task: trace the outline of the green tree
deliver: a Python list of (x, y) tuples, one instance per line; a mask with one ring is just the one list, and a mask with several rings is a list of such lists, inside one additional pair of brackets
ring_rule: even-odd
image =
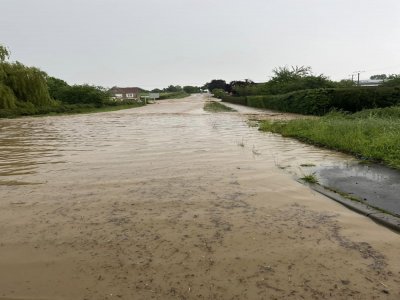
[(325, 88), (334, 87), (334, 84), (329, 78), (322, 74), (318, 75), (313, 75), (311, 67), (307, 66), (295, 66), (289, 67), (286, 66), (282, 67), (278, 67), (273, 70), (274, 75), (271, 79), (266, 85), (266, 88), (270, 94), (282, 94), (295, 91), (308, 89)]
[(227, 84), (225, 80), (219, 79), (215, 79), (210, 82), (211, 83), (206, 83), (204, 86), (205, 89), (207, 89), (212, 92), (212, 91), (216, 89), (220, 89), (226, 91), (227, 87)]
[(201, 91), (200, 87), (194, 86), (184, 86), (183, 89), (186, 93), (191, 94), (200, 93)]
[(373, 80), (383, 80), (387, 79), (387, 75), (385, 74), (378, 74), (370, 76), (370, 79)]
[(48, 87), (49, 93), (52, 98), (56, 100), (59, 100), (62, 96), (63, 92), (64, 94), (65, 89), (69, 88), (69, 85), (65, 81), (54, 77), (48, 76), (47, 76), (46, 80)]
[(342, 88), (344, 88), (356, 86), (356, 84), (353, 80), (349, 79), (342, 79), (344, 80), (340, 80), (340, 81), (335, 83), (335, 87)]
[(10, 51), (4, 46), (0, 45), (0, 109), (7, 109), (14, 108), (18, 105), (26, 104), (30, 107), (51, 105), (53, 103), (50, 97), (45, 79), (46, 75), (44, 72), (34, 67), (28, 67), (18, 62), (11, 63), (6, 61), (10, 55)]
[(390, 87), (400, 87), (400, 74), (393, 74), (389, 75), (387, 80), (383, 83), (383, 86)]
[(4, 46), (0, 44), (0, 62), (4, 62), (5, 60), (9, 58), (10, 54), (10, 51)]
[(170, 93), (174, 92), (178, 92), (182, 91), (182, 87), (178, 85), (174, 86), (175, 85), (170, 85), (165, 89), (163, 90), (166, 92), (170, 92)]
[(105, 104), (110, 98), (110, 96), (107, 90), (101, 87), (97, 86), (93, 86), (85, 84), (86, 85), (80, 85), (66, 86), (61, 88), (58, 92), (57, 99), (65, 103), (74, 104), (91, 104), (95, 105), (99, 107)]

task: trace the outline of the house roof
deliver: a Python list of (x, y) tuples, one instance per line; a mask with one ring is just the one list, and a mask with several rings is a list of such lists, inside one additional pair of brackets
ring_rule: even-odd
[(114, 94), (119, 94), (134, 93), (138, 93), (142, 90), (140, 88), (136, 87), (115, 87), (117, 86), (110, 88), (110, 92)]

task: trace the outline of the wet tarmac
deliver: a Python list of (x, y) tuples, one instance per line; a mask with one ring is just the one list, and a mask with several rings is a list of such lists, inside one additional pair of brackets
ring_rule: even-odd
[(320, 180), (321, 184), (334, 190), (337, 190), (357, 198), (364, 203), (391, 213), (400, 217), (400, 172), (384, 166), (372, 164), (370, 165), (365, 165), (353, 163), (339, 165), (321, 168), (317, 168), (316, 173)]

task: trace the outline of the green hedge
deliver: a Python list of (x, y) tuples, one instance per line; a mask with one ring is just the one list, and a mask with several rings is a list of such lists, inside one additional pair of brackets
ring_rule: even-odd
[(173, 99), (177, 99), (184, 98), (189, 96), (191, 95), (183, 91), (178, 91), (180, 92), (175, 92), (161, 93), (159, 98), (157, 99), (160, 100)]
[(228, 102), (236, 104), (245, 105), (247, 105), (247, 99), (245, 99), (249, 97), (240, 97), (228, 96), (224, 96), (221, 98), (223, 102)]
[(223, 101), (255, 107), (295, 113), (314, 115), (323, 115), (332, 110), (338, 110), (352, 112), (356, 112), (365, 109), (385, 107), (400, 104), (400, 88), (372, 87), (353, 87), (351, 88), (337, 88), (305, 90), (279, 95), (248, 96), (246, 97), (224, 97)]

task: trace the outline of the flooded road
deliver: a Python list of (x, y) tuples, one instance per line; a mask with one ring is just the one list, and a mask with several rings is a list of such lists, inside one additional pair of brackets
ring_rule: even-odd
[(275, 135), (262, 133), (247, 124), (245, 115), (238, 113), (209, 114), (202, 110), (207, 96), (192, 96), (182, 100), (166, 100), (144, 107), (114, 112), (82, 115), (0, 120), (0, 299), (268, 299), (273, 298), (398, 299), (400, 295), (400, 236), (316, 193), (295, 181), (291, 175), (305, 172), (301, 165), (314, 164), (330, 166), (352, 160), (349, 156), (317, 148)]

